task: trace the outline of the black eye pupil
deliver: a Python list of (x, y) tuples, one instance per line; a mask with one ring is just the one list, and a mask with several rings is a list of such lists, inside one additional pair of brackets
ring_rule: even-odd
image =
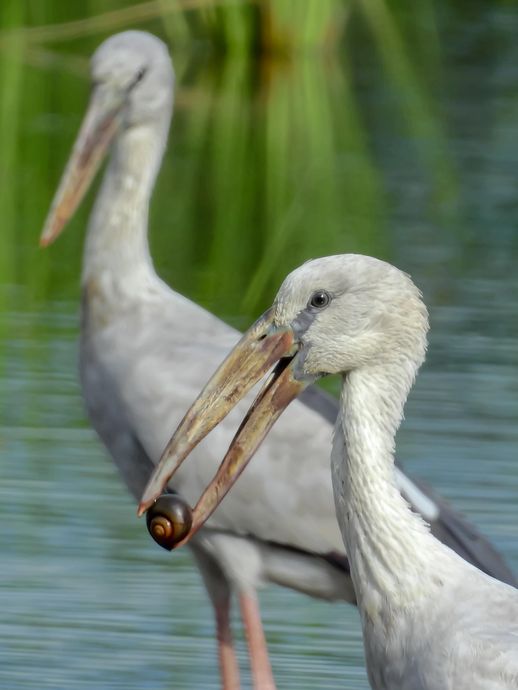
[(132, 81), (128, 84), (127, 89), (128, 92), (131, 92), (136, 86), (139, 82), (141, 82), (147, 71), (147, 67), (143, 66), (145, 67), (140, 68), (138, 72), (135, 75)]
[(310, 306), (317, 308), (322, 308), (328, 305), (330, 301), (330, 296), (327, 292), (323, 291), (318, 291), (313, 294), (310, 300)]

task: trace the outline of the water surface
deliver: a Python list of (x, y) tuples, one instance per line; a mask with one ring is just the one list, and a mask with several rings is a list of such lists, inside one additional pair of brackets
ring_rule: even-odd
[[(409, 473), (430, 482), (496, 544), (511, 565), (518, 571), (518, 228), (518, 104), (517, 5), (481, 2), (453, 10), (447, 2), (437, 14), (420, 2), (415, 10), (390, 14), (381, 2), (377, 12), (353, 10), (338, 55), (265, 63), (206, 58), (196, 47), (174, 53), (180, 85), (170, 145), (153, 202), (151, 244), (159, 270), (167, 281), (235, 325), (245, 327), (268, 303), (286, 272), (308, 257), (355, 250), (385, 258), (412, 274), (430, 308), (432, 329), (428, 361), (409, 400), (397, 450)], [(80, 257), (85, 221), (92, 196), (61, 241), (44, 253), (37, 248), (37, 236), (88, 96), (83, 62), (103, 35), (52, 46), (54, 59), (46, 62), (14, 43), (7, 55), (2, 76), (3, 143), (0, 254), (1, 521), (0, 544), (0, 687), (16, 690), (218, 688), (211, 609), (188, 551), (168, 555), (151, 542), (103, 449), (85, 419), (76, 374)], [(279, 689), (367, 688), (357, 613), (352, 608), (313, 600), (273, 586), (261, 594), (264, 621)], [(156, 20), (139, 26), (164, 36), (163, 26)], [(243, 639), (236, 624), (241, 660), (245, 660)]]

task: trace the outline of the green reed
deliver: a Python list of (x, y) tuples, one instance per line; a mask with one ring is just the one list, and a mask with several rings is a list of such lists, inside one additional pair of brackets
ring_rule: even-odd
[(88, 56), (110, 32), (135, 27), (155, 32), (170, 43), (177, 74), (176, 108), (168, 151), (151, 207), (151, 245), (159, 270), (173, 285), (223, 316), (233, 313), (238, 299), (244, 325), (269, 301), (285, 272), (309, 257), (336, 252), (359, 251), (391, 257), (385, 238), (387, 199), (367, 121), (356, 91), (355, 38), (359, 29), (380, 63), (376, 78), (393, 91), (401, 130), (415, 147), (416, 163), (428, 176), (439, 220), (450, 218), (457, 180), (444, 141), (441, 120), (433, 106), (434, 82), (428, 75), (439, 73), (440, 44), (436, 41), (421, 65), (408, 37), (423, 21), (422, 12), (431, 12), (429, 0), (420, 0), (403, 24), (394, 8), (383, 0), (266, 0), (262, 2), (201, 0), (156, 0), (149, 2), (91, 0), (83, 7), (58, 2), (30, 4), (30, 13), (22, 3), (6, 0), (1, 9), (0, 46), (4, 59), (0, 68), (2, 171), (0, 210), (5, 223), (0, 238), (2, 275), (24, 284), (37, 299), (72, 293), (77, 299), (83, 231), (94, 190), (59, 243), (45, 252), (37, 247), (37, 237), (88, 99)]

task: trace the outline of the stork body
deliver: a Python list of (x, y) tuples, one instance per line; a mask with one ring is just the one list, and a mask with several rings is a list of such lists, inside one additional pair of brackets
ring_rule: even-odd
[[(42, 235), (42, 244), (48, 244), (57, 236), (85, 192), (108, 146), (112, 146), (109, 164), (89, 223), (83, 261), (80, 362), (81, 382), (89, 416), (133, 495), (139, 497), (169, 437), (197, 390), (237, 339), (239, 334), (212, 315), (170, 289), (155, 273), (148, 248), (147, 231), (149, 201), (166, 142), (172, 108), (173, 72), (168, 50), (158, 39), (140, 32), (127, 32), (108, 39), (92, 57), (93, 92), (90, 107)], [(342, 539), (331, 503), (332, 490), (328, 456), (332, 427), (322, 416), (333, 417), (333, 406), (323, 394), (312, 393), (310, 406), (297, 402), (260, 452), (261, 458), (241, 482), (235, 493), (191, 543), (215, 610), (223, 684), (226, 690), (240, 687), (229, 624), (229, 605), (232, 592), (237, 592), (249, 641), (254, 687), (266, 690), (274, 687), (256, 601), (256, 588), (270, 581), (322, 598), (355, 601)], [(440, 507), (400, 473), (402, 489), (459, 550), (505, 579), (513, 577), (493, 549), (449, 509)], [(197, 495), (216, 469), (244, 407), (240, 407), (208, 443), (197, 448), (195, 463), (177, 476), (172, 487), (188, 500)], [(270, 485), (269, 476), (274, 469), (284, 483), (281, 488)], [(300, 523), (309, 510), (313, 517), (301, 531)]]
[[(385, 262), (359, 255), (342, 255), (308, 262), (286, 278), (271, 309), (247, 332), (200, 394), (172, 439), (144, 494), (141, 506), (145, 507), (156, 481), (166, 481), (195, 445), (222, 419), (251, 381), (258, 381), (266, 368), (278, 363), (242, 423), (213, 481), (205, 490), (193, 513), (192, 526), (184, 541), (197, 532), (239, 475), (284, 408), (313, 381), (325, 374), (342, 375), (342, 391), (331, 455), (331, 463), (336, 511), (348, 557), (362, 623), (368, 676), (373, 690), (516, 690), (518, 686), (518, 590), (483, 573), (435, 538), (429, 527), (401, 496), (394, 477), (395, 435), (402, 418), (404, 403), (425, 355), (428, 317), (419, 292), (408, 276)], [(213, 389), (221, 389), (221, 399), (210, 398)]]
[[(518, 590), (484, 574), (437, 540), (420, 517), (411, 512), (396, 487), (393, 475), (395, 435), (403, 415), (403, 407), (425, 353), (428, 318), (420, 294), (408, 276), (388, 264), (366, 257), (344, 256), (316, 262), (294, 280), (322, 285), (326, 274), (341, 273), (345, 296), (336, 299), (336, 313), (342, 315), (342, 333), (331, 322), (331, 314), (322, 313), (320, 323), (313, 326), (310, 370), (318, 360), (320, 370), (343, 374), (341, 407), (336, 426), (331, 461), (337, 514), (349, 559), (362, 622), (368, 674), (374, 690), (509, 690), (518, 688)], [(352, 289), (358, 290), (355, 299), (346, 294)]]
[[(380, 366), (361, 365), (349, 371), (343, 380), (342, 403), (336, 426), (331, 461), (337, 515), (348, 555), (362, 622), (368, 676), (374, 690), (509, 690), (518, 688), (518, 590), (487, 576), (437, 540), (420, 517), (412, 513), (396, 488), (393, 476), (394, 436), (402, 418), (403, 405), (424, 352), (425, 334), (423, 311), (417, 291), (406, 276), (402, 276), (402, 294), (406, 288), (415, 302), (412, 310), (409, 298), (404, 302), (407, 314), (399, 314), (402, 322), (412, 323), (407, 332), (402, 326), (395, 342), (386, 342), (394, 350)], [(403, 354), (412, 338), (415, 349), (406, 358)]]

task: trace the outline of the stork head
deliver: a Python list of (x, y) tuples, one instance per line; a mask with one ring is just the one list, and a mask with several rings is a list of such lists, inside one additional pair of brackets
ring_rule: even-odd
[(106, 103), (110, 102), (121, 109), (121, 126), (127, 127), (139, 125), (163, 116), (164, 110), (170, 113), (172, 106), (174, 75), (171, 59), (166, 45), (158, 38), (146, 32), (138, 31), (126, 31), (110, 37), (98, 47), (91, 59), (91, 77), (94, 95), (100, 100)]
[(200, 499), (194, 511), (191, 531), (178, 543), (185, 543), (207, 519), (236, 480), (275, 421), (290, 402), (309, 384), (325, 374), (344, 374), (367, 367), (396, 367), (407, 389), (424, 357), (428, 324), (427, 313), (419, 292), (408, 276), (389, 264), (367, 256), (343, 255), (329, 257), (308, 262), (288, 276), (281, 287), (273, 305), (245, 334), (206, 386), (186, 415), (166, 448), (141, 500), (139, 514), (150, 507), (188, 454), (228, 413), (237, 403), (270, 369), (274, 368), (239, 429), (215, 477)]
[(346, 373), (359, 367), (386, 365), (409, 358), (419, 365), (424, 357), (428, 325), (427, 312), (419, 292), (408, 275), (388, 263), (369, 256), (349, 254), (321, 258), (307, 262), (288, 275), (278, 293), (273, 306), (273, 324), (276, 329), (291, 329), (298, 350), (294, 366), (301, 376), (316, 376)]
[(99, 46), (91, 61), (91, 72), (92, 88), (90, 102), (71, 154), (49, 212), (40, 239), (40, 244), (45, 247), (56, 239), (81, 202), (103, 160), (115, 135), (122, 130), (147, 125), (168, 126), (172, 110), (173, 98), (174, 74), (170, 56), (164, 43), (153, 35), (138, 31), (128, 31), (112, 36)]

